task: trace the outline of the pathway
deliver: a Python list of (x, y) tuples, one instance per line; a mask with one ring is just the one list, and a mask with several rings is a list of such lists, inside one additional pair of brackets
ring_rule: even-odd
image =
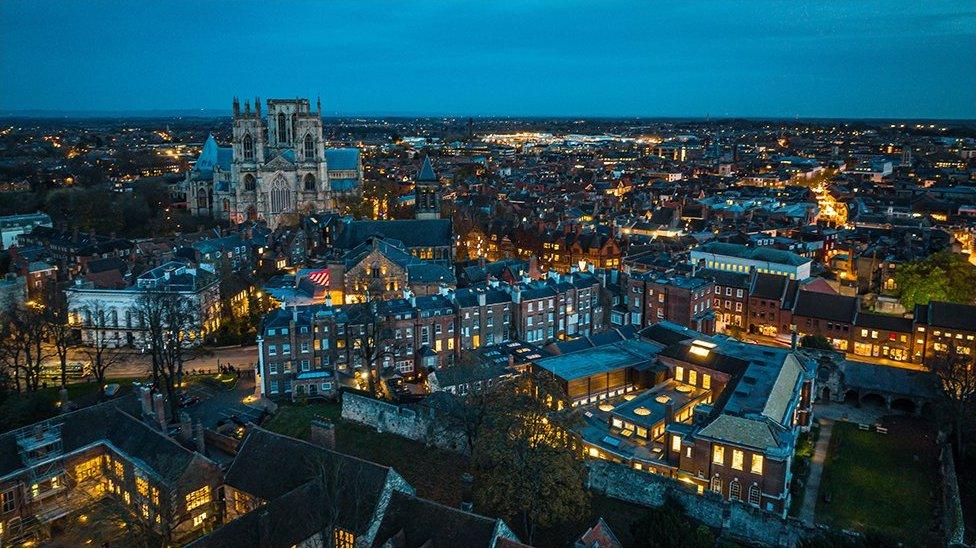
[(804, 523), (810, 525), (814, 525), (814, 516), (824, 464), (828, 451), (832, 428), (834, 421), (827, 419), (820, 419), (821, 426), (817, 441), (815, 446), (799, 516)]

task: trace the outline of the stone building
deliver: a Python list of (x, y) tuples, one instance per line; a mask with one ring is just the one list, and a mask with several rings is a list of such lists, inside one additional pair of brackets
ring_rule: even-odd
[(253, 112), (248, 101), (242, 109), (236, 97), (233, 104), (233, 141), (231, 147), (219, 147), (212, 135), (207, 139), (194, 167), (186, 176), (180, 188), (185, 195), (188, 209), (196, 215), (210, 215), (235, 222), (263, 219), (272, 229), (298, 214), (332, 209), (336, 196), (360, 193), (362, 177), (361, 161), (358, 149), (325, 149), (320, 101), (313, 111), (308, 99), (268, 99), (267, 116), (263, 117), (261, 102), (256, 98)]

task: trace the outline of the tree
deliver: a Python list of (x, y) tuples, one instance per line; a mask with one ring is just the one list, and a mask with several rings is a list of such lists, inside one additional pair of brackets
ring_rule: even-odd
[(637, 545), (645, 547), (710, 547), (715, 545), (715, 536), (707, 526), (696, 523), (686, 516), (683, 504), (671, 495), (668, 495), (661, 507), (648, 509), (642, 517), (631, 524), (631, 533)]
[(118, 347), (118, 342), (112, 341), (108, 336), (109, 330), (115, 328), (106, 321), (109, 312), (103, 302), (95, 301), (85, 305), (82, 312), (88, 320), (86, 327), (89, 333), (88, 344), (83, 351), (90, 363), (93, 375), (99, 387), (100, 394), (104, 392), (107, 369), (112, 366), (120, 363), (124, 360), (124, 356)]
[(40, 307), (11, 303), (3, 315), (3, 338), (0, 351), (5, 364), (12, 372), (18, 393), (22, 387), (30, 393), (40, 388), (44, 361), (54, 355), (45, 344), (48, 336), (48, 324), (44, 318)]
[[(487, 383), (469, 383), (463, 395), (443, 392), (440, 397), (427, 399), (431, 407), (437, 414), (446, 429), (463, 433), (467, 452), (472, 453), (475, 441), (485, 422), (489, 411), (493, 390)], [(472, 351), (463, 351), (457, 364), (451, 367), (459, 378), (479, 378), (478, 371), (491, 366), (481, 362), (476, 353)]]
[(800, 340), (800, 346), (804, 348), (813, 349), (830, 350), (834, 350), (834, 348), (830, 341), (824, 336), (815, 335), (809, 334), (811, 335), (804, 335)]
[(899, 292), (899, 298), (905, 309), (913, 310), (916, 304), (926, 304), (933, 300), (971, 304), (976, 302), (976, 285), (972, 284), (976, 277), (976, 267), (968, 262), (965, 256), (948, 251), (941, 251), (924, 259), (906, 263), (898, 267), (895, 276), (895, 282)]
[(475, 441), (472, 462), (475, 484), (475, 499), (480, 509), (488, 514), (503, 517), (518, 529), (525, 540), (531, 545), (537, 529), (563, 523), (588, 511), (589, 495), (585, 488), (585, 471), (575, 437), (569, 433), (573, 417), (570, 410), (555, 411), (545, 403), (567, 401), (560, 389), (548, 378), (527, 374), (500, 384), (491, 392), (490, 407), (485, 422)]
[(385, 318), (379, 311), (379, 302), (372, 298), (368, 291), (365, 296), (366, 302), (352, 307), (346, 330), (347, 347), (361, 365), (365, 367), (367, 390), (372, 396), (381, 396), (382, 388), (379, 383), (382, 363), (386, 360), (392, 360), (396, 353), (394, 349), (396, 342)]
[(179, 293), (145, 288), (139, 297), (136, 311), (151, 358), (151, 369), (154, 382), (165, 391), (170, 408), (172, 417), (178, 417), (179, 405), (177, 390), (182, 382), (184, 364), (189, 358), (197, 343), (195, 337), (199, 322), (199, 315), (193, 299), (189, 299)]
[(971, 356), (953, 352), (943, 352), (935, 355), (931, 358), (928, 364), (938, 383), (945, 409), (947, 422), (952, 424), (956, 440), (957, 450), (964, 459), (966, 445), (965, 436), (970, 430), (976, 414), (976, 369)]
[(59, 361), (61, 387), (67, 386), (67, 369), (68, 353), (75, 343), (66, 299), (63, 292), (57, 291), (48, 302), (44, 310), (47, 323), (48, 332), (53, 345), (55, 354)]

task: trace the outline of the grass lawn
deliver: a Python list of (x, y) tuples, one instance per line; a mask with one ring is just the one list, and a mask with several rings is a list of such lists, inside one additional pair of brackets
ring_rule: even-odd
[[(38, 389), (35, 393), (11, 394), (0, 402), (0, 433), (53, 417), (61, 412), (60, 405), (60, 386), (49, 385)], [(99, 394), (98, 384), (94, 382), (81, 382), (67, 384), (67, 397), (77, 407), (86, 407), (98, 402)], [(131, 389), (133, 379), (112, 379), (107, 383), (118, 383), (120, 387), (119, 393), (115, 398), (124, 398)]]
[[(817, 520), (831, 526), (860, 531), (874, 531), (913, 546), (942, 545), (935, 513), (940, 482), (934, 431), (932, 424), (917, 419), (899, 416), (881, 420), (890, 429), (887, 435), (861, 430), (853, 423), (839, 422), (834, 425), (820, 488), (816, 510)], [(828, 494), (830, 502), (824, 499)]]

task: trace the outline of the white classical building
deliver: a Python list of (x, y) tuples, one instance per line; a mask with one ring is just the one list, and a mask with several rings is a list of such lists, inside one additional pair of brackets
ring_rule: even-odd
[(219, 279), (209, 271), (189, 267), (179, 261), (171, 261), (140, 275), (134, 285), (121, 289), (105, 289), (95, 288), (76, 278), (76, 285), (65, 290), (72, 324), (79, 329), (83, 344), (90, 345), (97, 335), (96, 330), (102, 331), (101, 341), (108, 342), (108, 346), (144, 348), (144, 327), (141, 314), (141, 298), (148, 289), (159, 292), (174, 293), (193, 304), (196, 320), (188, 330), (190, 338), (202, 342), (204, 336), (219, 327), (220, 317)]
[(231, 147), (219, 147), (212, 135), (208, 138), (194, 167), (187, 175), (181, 186), (190, 212), (199, 215), (208, 215), (237, 222), (262, 219), (274, 229), (290, 214), (332, 210), (336, 196), (360, 193), (362, 174), (360, 152), (357, 148), (327, 149), (324, 143), (320, 101), (313, 112), (307, 99), (267, 99), (267, 117), (263, 117), (261, 101), (256, 98), (253, 112), (249, 101), (242, 110), (236, 97), (233, 103), (233, 141)]

